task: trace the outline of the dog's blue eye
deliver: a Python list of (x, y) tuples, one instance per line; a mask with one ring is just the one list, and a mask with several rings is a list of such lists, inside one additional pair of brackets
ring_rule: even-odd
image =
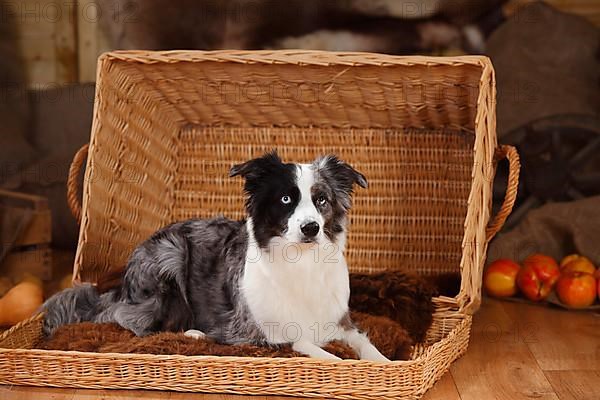
[(320, 206), (322, 206), (326, 204), (327, 202), (327, 198), (324, 196), (320, 196), (317, 200), (317, 204)]
[(286, 205), (291, 203), (291, 197), (287, 195), (283, 195), (285, 196), (282, 196), (281, 201), (283, 204), (287, 204)]

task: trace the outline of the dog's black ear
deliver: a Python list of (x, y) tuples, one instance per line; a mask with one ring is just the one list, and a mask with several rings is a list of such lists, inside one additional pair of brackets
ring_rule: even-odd
[(243, 176), (247, 175), (252, 168), (252, 162), (255, 160), (252, 160), (241, 164), (237, 164), (232, 167), (231, 168), (229, 172), (229, 177), (234, 177), (239, 175)]
[(365, 176), (361, 173), (357, 171), (352, 167), (349, 164), (343, 163), (344, 167), (347, 168), (349, 174), (351, 174), (354, 178), (354, 183), (358, 184), (359, 186), (363, 188), (367, 188), (368, 186), (368, 182)]
[(244, 163), (235, 165), (230, 169), (229, 174), (230, 177), (241, 176), (247, 179), (257, 178), (258, 177), (265, 172), (268, 172), (271, 167), (282, 164), (282, 162), (276, 151), (274, 150), (258, 158), (250, 160)]
[(334, 155), (328, 155), (321, 158), (316, 161), (320, 171), (324, 172), (329, 176), (341, 184), (347, 191), (351, 191), (353, 184), (357, 184), (363, 188), (368, 188), (368, 182), (364, 175), (356, 170), (351, 166), (344, 162)]

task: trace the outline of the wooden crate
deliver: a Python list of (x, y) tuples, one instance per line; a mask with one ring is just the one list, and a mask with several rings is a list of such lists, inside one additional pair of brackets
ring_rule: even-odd
[(8, 238), (8, 242), (2, 244), (6, 246), (12, 244), (11, 249), (0, 264), (0, 275), (7, 276), (15, 281), (21, 279), (26, 272), (32, 274), (44, 280), (48, 280), (52, 278), (50, 245), (51, 239), (51, 215), (46, 198), (22, 193), (0, 190), (0, 206), (6, 215), (15, 214), (25, 215), (26, 226), (20, 226), (15, 233), (16, 236)]

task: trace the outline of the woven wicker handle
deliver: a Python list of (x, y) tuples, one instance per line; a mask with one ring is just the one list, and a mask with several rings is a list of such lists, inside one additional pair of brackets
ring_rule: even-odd
[(79, 224), (81, 223), (81, 216), (82, 208), (80, 200), (80, 192), (78, 182), (78, 177), (88, 153), (89, 144), (85, 144), (78, 150), (73, 159), (70, 167), (67, 182), (67, 198), (68, 204), (73, 215)]
[(496, 152), (496, 160), (498, 161), (505, 158), (509, 161), (509, 172), (507, 189), (503, 203), (498, 213), (488, 225), (486, 229), (486, 236), (489, 243), (493, 238), (501, 229), (512, 210), (516, 199), (519, 181), (520, 165), (520, 159), (517, 151), (515, 147), (507, 145), (501, 145)]
[[(507, 188), (503, 203), (498, 213), (489, 223), (486, 229), (486, 238), (488, 243), (499, 232), (513, 208), (516, 199), (518, 186), (520, 167), (519, 155), (513, 146), (503, 145), (497, 149), (495, 156), (495, 166), (497, 162), (505, 158), (509, 161), (509, 172)], [(479, 267), (473, 270), (467, 269), (463, 269), (461, 294), (461, 311), (469, 315), (473, 315), (479, 308), (481, 303), (481, 297), (483, 266), (483, 262)]]

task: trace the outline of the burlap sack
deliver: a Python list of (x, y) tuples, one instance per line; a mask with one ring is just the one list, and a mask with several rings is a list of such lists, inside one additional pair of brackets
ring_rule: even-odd
[(558, 260), (569, 254), (576, 253), (584, 255), (592, 260), (596, 266), (600, 265), (600, 195), (572, 202), (556, 203), (550, 203), (528, 213), (522, 221), (512, 231), (498, 236), (490, 245), (488, 253), (488, 263), (500, 258), (510, 258), (521, 263), (526, 257), (532, 253), (540, 252), (553, 257)]

